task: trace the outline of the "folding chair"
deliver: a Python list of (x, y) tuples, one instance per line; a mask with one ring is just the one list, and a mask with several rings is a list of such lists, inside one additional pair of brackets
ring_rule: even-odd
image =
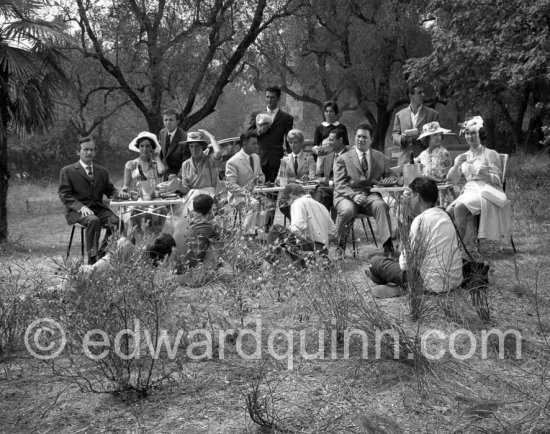
[(78, 223), (76, 223), (72, 225), (71, 224), (72, 228), (70, 238), (67, 250), (66, 257), (68, 259), (70, 255), (70, 252), (74, 235), (75, 231), (76, 228), (79, 227), (81, 231), (81, 253), (83, 258), (85, 254), (85, 227)]
[(365, 235), (365, 237), (368, 241), (368, 236), (365, 225), (364, 220), (366, 219), (370, 229), (370, 231), (376, 247), (378, 246), (371, 222), (369, 216), (365, 214), (357, 214), (353, 222), (351, 227), (351, 231), (353, 251), (353, 255), (355, 258), (358, 254), (358, 251), (356, 243), (355, 232), (354, 228), (355, 220), (360, 219)]

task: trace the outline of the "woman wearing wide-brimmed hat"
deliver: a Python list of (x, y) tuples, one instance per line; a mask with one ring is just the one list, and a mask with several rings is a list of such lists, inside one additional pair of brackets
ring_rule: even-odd
[(437, 181), (444, 181), (448, 172), (452, 165), (452, 160), (449, 152), (442, 144), (443, 135), (452, 134), (450, 130), (442, 128), (437, 121), (424, 124), (421, 135), (417, 138), (420, 140), (425, 137), (429, 137), (429, 146), (414, 159), (415, 163), (420, 163), (422, 166), (422, 175), (432, 178)]
[(139, 157), (129, 161), (125, 164), (124, 173), (123, 190), (137, 190), (139, 181), (144, 177), (156, 185), (162, 181), (162, 176), (165, 171), (165, 167), (160, 158), (160, 145), (155, 135), (149, 132), (144, 131), (139, 133), (129, 144), (129, 149), (139, 153)]

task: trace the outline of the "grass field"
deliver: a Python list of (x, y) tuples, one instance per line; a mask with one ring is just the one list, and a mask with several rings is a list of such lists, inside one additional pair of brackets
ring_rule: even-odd
[[(281, 333), (272, 343), (280, 355), (292, 347), (292, 369), (288, 369), (288, 357), (278, 360), (262, 352), (262, 360), (246, 360), (236, 354), (236, 342), (229, 341), (226, 357), (200, 361), (183, 360), (177, 367), (177, 374), (171, 381), (152, 389), (145, 399), (129, 394), (89, 393), (53, 374), (48, 365), (32, 357), (22, 344), (21, 329), (15, 347), (0, 353), (0, 432), (74, 433), (113, 432), (159, 433), (258, 433), (263, 432), (330, 433), (520, 433), (550, 431), (550, 198), (550, 157), (540, 156), (512, 156), (507, 191), (513, 205), (513, 236), (518, 252), (483, 243), (479, 251), (491, 265), (489, 297), (491, 322), (480, 321), (466, 294), (460, 290), (443, 297), (426, 297), (424, 314), (418, 322), (410, 318), (409, 297), (374, 301), (362, 272), (370, 254), (378, 250), (361, 238), (358, 259), (349, 255), (338, 263), (332, 273), (303, 275), (279, 273), (270, 275), (258, 270), (245, 279), (237, 273), (201, 287), (178, 286), (170, 294), (169, 313), (174, 325), (199, 319), (198, 324), (205, 328), (257, 329), (261, 319), (261, 340), (264, 344), (278, 330), (293, 330), (296, 337), (292, 343)], [(57, 271), (58, 261), (64, 255), (70, 232), (53, 184), (12, 184), (8, 200), (10, 241), (1, 251), (0, 326), (8, 328), (9, 288), (15, 288), (17, 282), (40, 282), (40, 286), (58, 288), (63, 279)], [(445, 357), (425, 363), (421, 359), (395, 360), (388, 356), (361, 358), (360, 347), (352, 345), (349, 359), (343, 359), (341, 343), (335, 342), (336, 358), (310, 360), (298, 350), (305, 348), (309, 355), (324, 347), (326, 354), (333, 348), (329, 333), (319, 342), (320, 330), (331, 330), (330, 325), (368, 330), (377, 325), (389, 325), (403, 331), (403, 340), (414, 349), (418, 338), (435, 329), (446, 336), (426, 339), (429, 350), (446, 349)], [(41, 313), (40, 299), (32, 298), (37, 286), (19, 284), (18, 300), (31, 300), (25, 320), (30, 322)], [(481, 337), (490, 329), (517, 330), (519, 337), (508, 336), (502, 343), (488, 338), (486, 359), (482, 357)], [(477, 339), (472, 355), (465, 357), (472, 346), (468, 336)], [(298, 336), (300, 331), (306, 336), (303, 346)], [(72, 256), (77, 257), (79, 246), (75, 246)], [(515, 353), (521, 342), (520, 358)], [(61, 354), (61, 363), (70, 363)]]

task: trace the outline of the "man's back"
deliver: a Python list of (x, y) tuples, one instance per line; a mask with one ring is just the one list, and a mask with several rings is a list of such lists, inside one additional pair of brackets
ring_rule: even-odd
[(293, 201), (291, 207), (291, 219), (292, 223), (290, 229), (299, 233), (314, 242), (324, 243), (328, 248), (330, 236), (335, 234), (335, 226), (325, 206), (315, 200), (309, 195), (304, 195)]
[[(424, 211), (413, 220), (410, 230), (411, 250), (415, 257), (409, 261), (407, 257), (407, 265), (410, 270), (411, 264), (420, 261), (421, 275), (424, 280), (425, 288), (435, 292), (443, 292), (458, 286), (462, 281), (462, 258), (454, 225), (446, 212), (435, 206)], [(406, 254), (404, 250), (400, 259), (401, 264), (403, 269)]]

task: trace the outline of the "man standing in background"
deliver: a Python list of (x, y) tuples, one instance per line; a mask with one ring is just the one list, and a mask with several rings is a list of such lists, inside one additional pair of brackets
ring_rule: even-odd
[(185, 131), (178, 127), (178, 116), (176, 111), (172, 109), (168, 109), (163, 112), (163, 121), (164, 127), (159, 134), (159, 140), (161, 147), (161, 158), (167, 169), (165, 173), (166, 180), (170, 174), (179, 175), (183, 162), (191, 157), (191, 153), (187, 144), (183, 143), (186, 139), (186, 135)]
[[(274, 182), (278, 174), (281, 159), (284, 155), (285, 148), (289, 149), (286, 143), (286, 136), (293, 127), (293, 117), (288, 113), (278, 107), (282, 90), (277, 86), (269, 86), (265, 91), (267, 107), (265, 112), (254, 112), (251, 116), (249, 129), (255, 129), (258, 133), (257, 139), (259, 148), (260, 164), (265, 177), (265, 182)], [(256, 119), (259, 113), (266, 113), (270, 115), (272, 119), (271, 125), (266, 126), (258, 125)]]
[(392, 137), (394, 145), (400, 148), (400, 153), (397, 163), (401, 165), (409, 163), (411, 151), (415, 158), (428, 146), (418, 139), (423, 126), (428, 122), (438, 121), (439, 115), (437, 111), (423, 105), (424, 97), (424, 89), (418, 84), (412, 84), (408, 89), (408, 95), (410, 99), (410, 105), (396, 113), (395, 117)]

